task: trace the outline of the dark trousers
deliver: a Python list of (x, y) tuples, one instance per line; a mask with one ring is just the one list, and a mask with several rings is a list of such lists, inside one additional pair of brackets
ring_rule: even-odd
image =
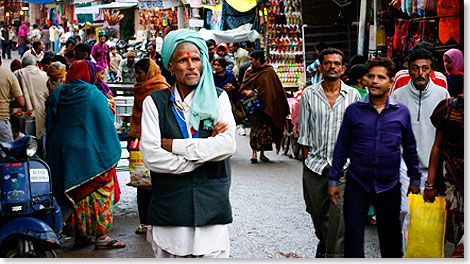
[(2, 58), (4, 59), (9, 58), (7, 59), (11, 59), (11, 48), (10, 43), (5, 43), (7, 44), (1, 44), (2, 48)]
[(401, 258), (403, 254), (402, 251), (402, 233), (400, 221), (400, 210), (401, 200), (400, 181), (392, 189), (379, 193), (375, 193), (375, 191), (368, 192), (355, 180), (351, 177), (347, 177), (344, 198), (344, 214), (345, 228), (344, 257), (349, 258), (364, 258), (364, 233), (366, 217), (367, 217), (370, 203), (372, 203), (375, 208), (377, 227), (381, 254), (383, 258)]
[(138, 206), (139, 218), (141, 224), (148, 224), (148, 221), (147, 216), (151, 198), (152, 196), (152, 189), (138, 188), (137, 189), (137, 202)]

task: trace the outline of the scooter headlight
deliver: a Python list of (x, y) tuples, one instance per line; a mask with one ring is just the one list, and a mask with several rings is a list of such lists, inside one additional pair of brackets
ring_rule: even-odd
[(32, 157), (37, 153), (37, 151), (38, 145), (36, 140), (32, 138), (27, 144), (26, 147), (26, 155), (31, 158)]

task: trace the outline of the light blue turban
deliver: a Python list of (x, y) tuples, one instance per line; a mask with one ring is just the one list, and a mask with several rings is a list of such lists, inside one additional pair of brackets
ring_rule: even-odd
[(199, 49), (202, 62), (201, 77), (196, 89), (191, 105), (191, 109), (190, 124), (195, 130), (199, 129), (200, 120), (204, 120), (203, 127), (205, 129), (212, 129), (215, 125), (217, 119), (218, 107), (218, 98), (213, 78), (211, 67), (209, 60), (208, 49), (205, 43), (205, 41), (198, 32), (186, 29), (180, 29), (178, 30), (169, 32), (164, 38), (161, 53), (164, 66), (168, 69), (169, 63), (178, 44), (185, 42), (189, 42), (195, 44)]

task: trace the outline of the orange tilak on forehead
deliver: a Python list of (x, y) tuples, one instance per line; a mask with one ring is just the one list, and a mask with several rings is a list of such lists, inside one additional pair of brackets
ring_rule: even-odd
[(187, 52), (187, 58), (191, 58), (191, 56), (189, 52)]

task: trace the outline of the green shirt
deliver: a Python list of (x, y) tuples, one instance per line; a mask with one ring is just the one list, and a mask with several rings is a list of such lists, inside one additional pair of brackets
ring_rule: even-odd
[(352, 85), (352, 87), (353, 87), (359, 91), (361, 98), (361, 99), (364, 98), (365, 98), (365, 97), (368, 93), (368, 91), (367, 87), (366, 87), (362, 89), (360, 88), (356, 85)]

